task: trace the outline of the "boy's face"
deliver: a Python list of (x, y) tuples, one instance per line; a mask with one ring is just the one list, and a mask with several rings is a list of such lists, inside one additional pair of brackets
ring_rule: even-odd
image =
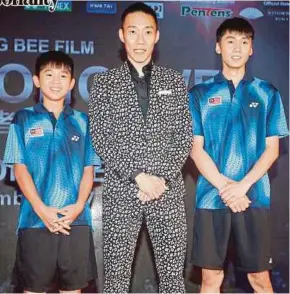
[(143, 66), (147, 64), (151, 59), (155, 44), (159, 39), (159, 35), (154, 18), (150, 15), (142, 12), (134, 12), (127, 15), (124, 22), (123, 28), (119, 29), (119, 38), (124, 44), (127, 56), (131, 63), (136, 66)]
[(40, 72), (39, 77), (35, 75), (33, 77), (34, 85), (42, 91), (44, 100), (53, 101), (55, 102), (64, 100), (68, 92), (74, 87), (75, 81), (72, 77), (69, 69), (63, 66), (59, 67), (52, 64), (47, 64)]
[(233, 31), (231, 32), (227, 31), (221, 39), (220, 42), (216, 43), (216, 53), (221, 54), (223, 66), (223, 69), (227, 68), (230, 69), (237, 69), (245, 67), (246, 64), (249, 58), (253, 53), (252, 43), (252, 39), (248, 36), (246, 34)]

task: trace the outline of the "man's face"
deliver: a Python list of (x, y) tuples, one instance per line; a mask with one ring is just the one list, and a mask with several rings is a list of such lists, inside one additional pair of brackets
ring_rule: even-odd
[(155, 43), (157, 43), (159, 39), (159, 32), (157, 29), (154, 19), (151, 15), (141, 12), (134, 12), (127, 15), (124, 21), (123, 27), (119, 31), (119, 35), (120, 39), (124, 44), (127, 56), (131, 63), (136, 67), (142, 67), (147, 64), (151, 59), (154, 48)]
[(68, 92), (74, 87), (75, 81), (71, 76), (71, 72), (67, 68), (63, 66), (61, 67), (57, 67), (52, 64), (48, 64), (41, 70), (39, 76), (33, 76), (33, 80), (36, 87), (42, 91), (44, 99), (51, 101), (59, 101), (64, 100)]
[(235, 31), (231, 32), (227, 31), (223, 37), (221, 38), (220, 42), (216, 43), (216, 52), (221, 55), (222, 58), (223, 68), (232, 69), (239, 69), (245, 67), (246, 64), (249, 58), (253, 53), (252, 43), (252, 39), (244, 33), (235, 32)]

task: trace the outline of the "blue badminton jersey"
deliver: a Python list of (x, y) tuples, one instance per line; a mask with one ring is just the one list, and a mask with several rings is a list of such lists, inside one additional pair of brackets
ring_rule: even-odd
[[(85, 166), (100, 165), (100, 159), (93, 149), (89, 133), (89, 124), (87, 114), (72, 109), (68, 104), (64, 109), (56, 121), (55, 116), (47, 110), (40, 102), (33, 107), (24, 108), (16, 113), (9, 130), (4, 157), (4, 162), (9, 165), (18, 163), (26, 165), (28, 170), (31, 175), (39, 196), (45, 205), (59, 208), (76, 203), (80, 184), (83, 174)], [(29, 201), (24, 197), (22, 197), (18, 224), (18, 228), (37, 228), (46, 227), (34, 211)], [(86, 204), (84, 210), (73, 223), (72, 225), (91, 225), (91, 215), (89, 205)]]
[[(266, 138), (273, 136), (283, 137), (288, 135), (288, 129), (284, 111), (280, 95), (276, 88), (267, 82), (254, 77), (245, 76), (235, 88), (232, 82), (227, 80), (221, 72), (213, 78), (201, 84), (194, 86), (190, 91), (190, 106), (193, 122), (193, 129), (194, 135), (204, 136), (204, 148), (216, 165), (220, 173), (236, 181), (241, 181), (258, 160), (266, 148)], [(212, 185), (200, 174), (198, 181), (196, 191), (196, 207), (204, 209), (221, 209), (226, 208), (220, 197), (216, 188)], [(250, 189), (247, 194), (252, 202), (250, 207), (265, 208), (269, 208), (270, 202), (270, 187), (268, 175), (266, 173), (262, 178), (255, 183)]]

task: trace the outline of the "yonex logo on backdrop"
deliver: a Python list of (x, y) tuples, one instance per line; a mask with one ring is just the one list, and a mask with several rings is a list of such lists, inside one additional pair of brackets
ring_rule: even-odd
[(253, 108), (251, 107), (255, 108), (260, 104), (257, 102), (251, 102), (249, 105), (250, 108)]
[[(55, 12), (71, 12), (72, 10), (72, 1), (67, 1), (59, 0), (57, 3), (56, 7), (54, 11)], [(30, 6), (32, 5), (25, 5), (24, 8), (24, 10), (31, 11), (49, 11), (49, 7), (48, 6), (38, 5)]]
[(80, 137), (78, 136), (73, 136), (71, 139), (71, 140), (76, 142), (79, 141)]
[(47, 6), (49, 11), (52, 12), (54, 12), (56, 8), (58, 0), (0, 0), (0, 7), (3, 6), (10, 7), (10, 6), (14, 7), (25, 6)]

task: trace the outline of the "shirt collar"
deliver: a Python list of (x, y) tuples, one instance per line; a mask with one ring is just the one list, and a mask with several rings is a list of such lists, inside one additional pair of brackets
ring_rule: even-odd
[[(230, 80), (227, 80), (224, 76), (222, 72), (220, 72), (215, 76), (214, 77), (215, 82), (226, 82), (224, 81), (228, 82)], [(254, 76), (252, 75), (247, 71), (246, 71), (244, 76), (242, 80), (248, 82), (252, 82), (254, 80)]]
[[(144, 73), (144, 76), (150, 75), (152, 70), (153, 62), (151, 59), (150, 62), (142, 68), (142, 72)], [(133, 65), (128, 59), (127, 61), (128, 65), (131, 75), (135, 77), (139, 77), (139, 74), (136, 69)]]
[[(43, 104), (44, 103), (38, 103), (34, 106), (34, 110), (38, 113), (49, 113), (49, 111), (47, 110)], [(73, 109), (69, 106), (71, 105), (65, 104), (63, 111), (63, 112), (66, 116), (74, 114), (73, 113)]]

